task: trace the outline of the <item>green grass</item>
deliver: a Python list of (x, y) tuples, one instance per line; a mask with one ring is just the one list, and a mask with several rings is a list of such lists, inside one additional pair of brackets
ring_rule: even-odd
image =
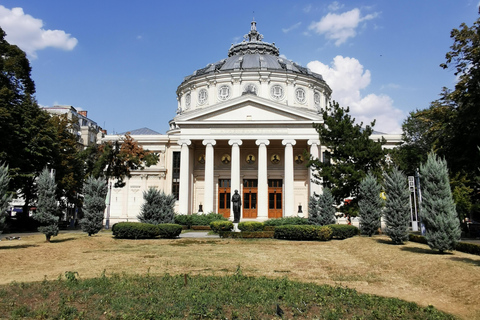
[(354, 290), (346, 288), (295, 282), (284, 278), (276, 279), (258, 278), (243, 276), (239, 266), (235, 274), (226, 276), (199, 276), (181, 275), (173, 276), (166, 274), (162, 277), (122, 275), (115, 274), (107, 277), (104, 272), (99, 278), (81, 280), (76, 272), (67, 272), (55, 281), (46, 281), (34, 283), (14, 283), (0, 287), (0, 319), (14, 319), (186, 319), (265, 319), (280, 318), (276, 313), (277, 305), (284, 311), (283, 319), (455, 319), (454, 317), (441, 312), (432, 307), (422, 307), (410, 302), (358, 293)]

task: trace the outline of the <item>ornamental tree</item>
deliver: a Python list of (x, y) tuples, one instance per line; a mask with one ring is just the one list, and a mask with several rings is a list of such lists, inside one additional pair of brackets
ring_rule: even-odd
[(33, 216), (34, 219), (38, 221), (41, 225), (37, 230), (45, 234), (47, 242), (50, 242), (51, 237), (58, 235), (59, 228), (58, 227), (58, 223), (59, 219), (57, 202), (55, 196), (56, 185), (53, 177), (47, 168), (45, 168), (38, 177), (37, 182), (38, 196), (37, 205), (37, 209)]
[(175, 216), (174, 208), (176, 197), (173, 195), (168, 195), (163, 192), (151, 187), (146, 191), (143, 192), (143, 197), (145, 201), (142, 205), (140, 214), (138, 217), (139, 220), (144, 223), (156, 224), (169, 223), (174, 223), (174, 214)]
[(373, 174), (369, 172), (365, 178), (361, 181), (359, 189), (359, 207), (360, 227), (361, 233), (366, 235), (371, 236), (381, 227), (381, 221), (383, 201), (380, 197), (381, 189), (381, 185), (377, 181)]
[(334, 206), (334, 199), (331, 192), (328, 188), (324, 188), (322, 195), (314, 195), (310, 197), (309, 206), (309, 214), (308, 219), (311, 224), (323, 226), (335, 223), (335, 214), (336, 210)]
[(83, 207), (84, 217), (80, 220), (80, 224), (82, 231), (87, 232), (89, 236), (98, 233), (103, 227), (104, 212), (106, 207), (105, 199), (108, 191), (106, 180), (102, 178), (98, 178), (88, 177), (84, 186), (84, 203)]
[(384, 210), (383, 215), (386, 226), (386, 233), (395, 244), (402, 244), (408, 240), (410, 213), (410, 192), (405, 174), (396, 167), (394, 167), (390, 173), (384, 173), (384, 187), (386, 195), (385, 209)]
[(457, 242), (460, 240), (461, 233), (460, 224), (456, 211), (449, 182), (448, 172), (446, 160), (438, 158), (436, 154), (430, 153), (426, 162), (420, 166), (420, 171), (422, 183), (422, 198), (420, 216), (425, 226), (426, 231), (425, 237), (430, 248), (437, 250), (441, 253), (445, 251), (454, 250)]
[(5, 224), (6, 212), (8, 208), (9, 203), (11, 199), (11, 195), (9, 195), (8, 190), (8, 185), (10, 181), (10, 177), (8, 173), (9, 168), (5, 164), (1, 164), (3, 165), (0, 165), (0, 235), (3, 231), (4, 225)]

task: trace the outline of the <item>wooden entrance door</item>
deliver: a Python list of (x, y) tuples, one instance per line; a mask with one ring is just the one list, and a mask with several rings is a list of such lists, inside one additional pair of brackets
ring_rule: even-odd
[(218, 213), (223, 215), (226, 219), (230, 218), (231, 196), (230, 192), (231, 180), (229, 179), (219, 179), (218, 204)]
[(258, 184), (257, 179), (243, 179), (243, 218), (257, 218), (257, 190)]
[(282, 218), (282, 189), (283, 179), (269, 179), (268, 182), (269, 205), (268, 214), (268, 218)]

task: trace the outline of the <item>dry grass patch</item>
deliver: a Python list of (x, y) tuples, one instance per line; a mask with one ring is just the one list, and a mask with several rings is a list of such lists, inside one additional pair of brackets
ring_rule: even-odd
[(52, 243), (46, 243), (42, 234), (24, 237), (20, 240), (0, 242), (0, 251), (2, 270), (0, 274), (0, 283), (41, 281), (45, 278), (52, 281), (67, 271), (76, 271), (81, 278), (91, 278), (100, 276), (104, 270), (108, 273), (146, 274), (161, 275), (167, 272), (171, 274), (212, 275), (233, 274), (239, 265), (246, 276), (287, 277), (293, 280), (350, 287), (362, 292), (412, 301), (424, 306), (432, 305), (443, 311), (457, 315), (465, 319), (480, 319), (480, 257), (459, 252), (442, 255), (434, 253), (425, 245), (411, 242), (403, 246), (392, 245), (386, 237), (356, 237), (340, 241), (319, 242), (287, 241), (268, 239), (197, 239), (187, 238), (172, 240), (124, 240), (114, 239), (109, 232), (103, 232), (91, 238), (82, 233), (65, 233), (53, 238)]

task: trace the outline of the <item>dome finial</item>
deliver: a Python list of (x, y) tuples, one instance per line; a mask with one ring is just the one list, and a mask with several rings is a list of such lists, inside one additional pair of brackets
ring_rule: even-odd
[(253, 21), (251, 23), (251, 28), (250, 32), (246, 35), (245, 34), (244, 39), (250, 41), (248, 42), (257, 41), (262, 41), (263, 37), (263, 35), (259, 34), (256, 28), (256, 23), (253, 17)]

